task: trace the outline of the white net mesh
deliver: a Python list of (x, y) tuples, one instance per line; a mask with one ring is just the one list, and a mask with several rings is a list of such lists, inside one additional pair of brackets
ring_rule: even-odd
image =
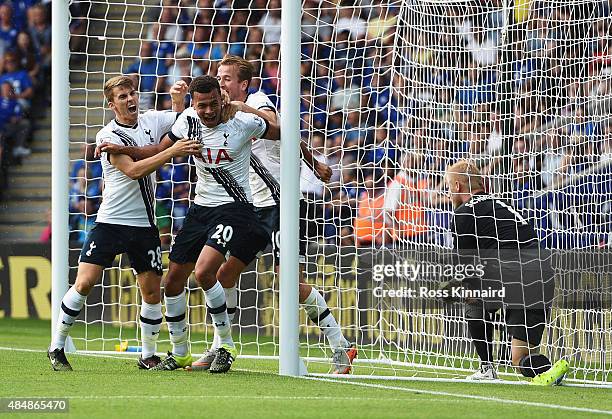
[[(612, 65), (610, 3), (603, 1), (511, 1), (494, 0), (445, 2), (420, 0), (334, 2), (303, 0), (301, 135), (313, 148), (315, 157), (335, 168), (331, 184), (323, 185), (304, 167), (300, 186), (309, 204), (307, 280), (321, 290), (347, 338), (361, 348), (355, 373), (399, 376), (456, 377), (478, 366), (460, 305), (376, 295), (375, 266), (402, 263), (443, 263), (450, 250), (449, 229), (453, 209), (441, 191), (445, 168), (461, 159), (471, 159), (487, 176), (487, 189), (511, 202), (535, 228), (544, 247), (564, 251), (568, 257), (555, 259), (555, 269), (562, 274), (540, 349), (552, 359), (567, 358), (572, 368), (569, 379), (603, 382), (612, 380), (611, 286), (606, 251), (610, 247), (612, 126)], [(102, 88), (105, 79), (121, 73), (138, 75), (141, 108), (169, 109), (168, 89), (175, 80), (216, 72), (218, 62), (227, 52), (252, 60), (258, 71), (250, 90), (263, 90), (277, 106), (280, 97), (279, 68), (280, 1), (271, 0), (235, 1), (92, 1), (78, 13), (87, 28), (71, 61), (71, 119), (72, 169), (71, 230), (75, 253), (94, 219), (101, 195), (101, 169), (90, 157), (85, 163), (82, 144), (92, 144), (97, 131), (113, 116), (104, 106)], [(122, 340), (137, 340), (138, 292), (126, 260), (117, 261), (119, 267), (107, 270), (102, 284), (90, 296), (83, 324), (87, 328), (78, 349), (112, 349)], [(234, 334), (244, 354), (277, 355), (278, 285), (270, 259), (264, 256), (241, 277), (239, 308)], [(193, 195), (194, 172), (187, 159), (176, 159), (158, 172), (157, 213), (163, 245), (178, 231)], [(321, 332), (301, 313), (302, 347), (314, 371), (325, 370), (331, 353)], [(193, 352), (201, 352), (211, 339), (202, 292), (192, 285), (189, 302)], [(509, 363), (509, 341), (501, 316), (494, 319), (495, 362)], [(387, 275), (382, 288), (393, 291), (409, 285), (405, 276)]]

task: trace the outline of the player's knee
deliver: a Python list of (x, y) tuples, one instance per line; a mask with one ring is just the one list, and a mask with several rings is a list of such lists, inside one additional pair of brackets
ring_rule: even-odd
[(241, 273), (233, 271), (235, 270), (226, 262), (219, 269), (217, 273), (216, 278), (221, 284), (225, 288), (230, 288), (236, 285), (238, 275)]
[(75, 288), (78, 293), (85, 296), (89, 295), (89, 294), (95, 283), (95, 281), (92, 281), (86, 278), (81, 276), (77, 276), (77, 278), (75, 282)]
[(216, 276), (216, 272), (213, 272), (206, 268), (200, 268), (196, 266), (195, 271), (195, 279), (197, 284), (201, 287), (205, 289), (210, 288), (214, 284), (217, 279)]
[(303, 303), (308, 297), (312, 291), (312, 286), (309, 285), (304, 283), (300, 283), (299, 286), (299, 297), (300, 303)]
[(175, 296), (181, 293), (185, 285), (184, 280), (180, 276), (172, 274), (173, 273), (169, 272), (164, 278), (163, 282), (164, 292), (166, 296)]
[(142, 298), (147, 304), (156, 304), (160, 302), (161, 300), (161, 294), (159, 288), (155, 290), (156, 289), (145, 289), (141, 288), (141, 292)]

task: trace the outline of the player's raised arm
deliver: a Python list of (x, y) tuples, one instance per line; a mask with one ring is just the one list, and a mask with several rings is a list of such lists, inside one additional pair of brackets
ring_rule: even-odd
[(188, 86), (186, 82), (182, 80), (178, 80), (171, 87), (169, 91), (171, 98), (172, 107), (172, 111), (180, 113), (185, 110), (185, 98), (188, 91)]
[(110, 155), (110, 162), (122, 172), (132, 179), (139, 179), (151, 173), (159, 168), (173, 157), (186, 156), (200, 153), (200, 146), (196, 140), (179, 140), (170, 147), (153, 156), (143, 160), (135, 161), (125, 154)]
[[(168, 136), (164, 136), (162, 140), (157, 144), (153, 144), (139, 147), (131, 146), (124, 146), (108, 142), (104, 142), (98, 145), (95, 150), (95, 158), (100, 157), (102, 152), (110, 154), (123, 154), (130, 157), (134, 161), (142, 160), (156, 155), (172, 146), (174, 143)], [(171, 87), (169, 92), (171, 97), (172, 107), (172, 112), (181, 113), (185, 108), (185, 98), (188, 91), (188, 86), (183, 80), (179, 80)]]
[(238, 111), (249, 113), (256, 115), (265, 120), (267, 124), (267, 129), (264, 134), (263, 138), (270, 140), (280, 140), (280, 127), (277, 121), (276, 116), (273, 112), (264, 110), (258, 110), (251, 107), (240, 101), (232, 101), (229, 105), (233, 107)]

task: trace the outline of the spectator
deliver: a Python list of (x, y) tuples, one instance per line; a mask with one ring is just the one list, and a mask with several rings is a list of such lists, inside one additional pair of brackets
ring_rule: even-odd
[(263, 41), (264, 45), (278, 44), (280, 41), (281, 29), (281, 7), (280, 0), (270, 0), (266, 12), (259, 21), (258, 24), (263, 33)]
[(15, 48), (17, 40), (18, 31), (15, 27), (13, 20), (13, 13), (12, 9), (10, 5), (5, 3), (5, 4), (0, 5), (0, 40), (4, 45), (5, 49), (11, 50)]
[(385, 217), (384, 213), (385, 193), (384, 195), (385, 188), (376, 188), (373, 174), (368, 174), (363, 182), (364, 187), (364, 191), (359, 195), (357, 203), (357, 212), (354, 223), (354, 228), (356, 243), (359, 247), (370, 246), (380, 247), (383, 243), (385, 236), (384, 225)]
[(78, 243), (82, 243), (86, 236), (87, 231), (93, 226), (95, 219), (101, 196), (101, 182), (97, 181), (89, 182), (90, 177), (85, 167), (82, 167), (77, 173), (76, 178), (71, 178), (69, 207), (70, 215), (70, 225), (71, 235), (70, 240)]
[(359, 8), (353, 7), (351, 3), (344, 1), (342, 6), (338, 10), (338, 18), (335, 29), (339, 33), (344, 31), (348, 31), (350, 40), (355, 41), (364, 40), (367, 29), (367, 24), (364, 19), (361, 18), (359, 12)]
[(498, 46), (496, 37), (492, 34), (487, 34), (482, 27), (475, 27), (471, 21), (466, 18), (461, 24), (457, 24), (456, 27), (457, 32), (464, 38), (466, 44), (465, 47), (471, 54), (472, 59), (481, 66), (489, 66), (497, 63)]
[(140, 103), (143, 109), (151, 109), (155, 107), (156, 93), (162, 91), (167, 73), (167, 71), (164, 60), (155, 57), (152, 48), (151, 42), (142, 42), (139, 57), (123, 72), (127, 74), (135, 74), (139, 76), (139, 81)]
[(152, 48), (155, 56), (161, 59), (173, 58), (176, 49), (176, 45), (173, 41), (169, 41), (165, 39), (165, 33), (168, 27), (159, 23), (153, 23), (151, 33)]
[(227, 54), (228, 48), (228, 29), (224, 27), (214, 31), (209, 57), (211, 61), (219, 61)]
[(176, 81), (182, 80), (189, 84), (193, 78), (197, 77), (203, 74), (202, 70), (195, 64), (194, 60), (190, 57), (186, 51), (177, 53), (176, 59), (172, 60), (172, 64), (169, 68), (167, 77), (166, 78), (166, 83), (165, 90), (168, 90)]
[[(264, 92), (269, 96), (278, 96), (280, 93), (280, 68), (279, 64), (280, 46), (277, 44), (273, 45), (267, 45), (264, 54), (263, 67), (261, 71), (262, 84), (261, 87)], [(274, 104), (275, 101), (271, 99)]]
[(34, 85), (37, 86), (41, 84), (40, 75), (41, 77), (39, 59), (35, 53), (30, 36), (27, 32), (20, 32), (17, 37), (17, 47), (15, 51), (20, 58), (21, 67), (26, 70)]
[(29, 156), (32, 152), (27, 146), (30, 134), (30, 123), (28, 119), (23, 118), (22, 110), (21, 106), (16, 98), (12, 87), (9, 82), (5, 81), (0, 84), (0, 129), (3, 139), (12, 141), (12, 153), (14, 157), (19, 158)]
[(332, 92), (330, 100), (331, 107), (330, 111), (338, 111), (349, 112), (360, 108), (361, 100), (361, 93), (360, 89), (352, 84), (349, 78), (345, 77), (344, 72), (340, 71), (336, 73), (334, 80), (334, 85), (338, 87)]
[(209, 33), (205, 27), (197, 25), (192, 34), (192, 41), (185, 44), (186, 45), (178, 50), (177, 59), (179, 54), (184, 57), (190, 57), (193, 59), (205, 59), (209, 57), (211, 49), (211, 45), (209, 41)]
[[(183, 40), (184, 38), (183, 28), (178, 23), (178, 8), (171, 6), (163, 6), (158, 20), (160, 28), (158, 30), (153, 26), (151, 26), (147, 35), (147, 39), (153, 39), (161, 41), (168, 41), (175, 44)], [(157, 35), (156, 30), (162, 35), (158, 38), (153, 35)]]
[(423, 165), (421, 157), (415, 153), (407, 153), (402, 161), (402, 168), (387, 187), (384, 201), (385, 223), (386, 227), (394, 241), (406, 242), (405, 240), (423, 242), (418, 236), (422, 236), (427, 230), (424, 207), (424, 194), (428, 187), (427, 179), (421, 175)]
[(612, 67), (608, 67), (601, 71), (601, 78), (593, 78), (593, 86), (589, 93), (588, 104), (588, 110), (587, 115), (595, 120), (599, 120), (602, 118), (612, 114)]
[(5, 73), (0, 78), (0, 84), (5, 83), (10, 83), (16, 98), (21, 106), (24, 113), (29, 111), (31, 104), (31, 100), (34, 95), (33, 85), (27, 71), (21, 68), (19, 58), (15, 52), (9, 52), (5, 54), (4, 59)]
[(381, 42), (386, 45), (392, 45), (394, 37), (395, 30), (397, 23), (397, 14), (394, 14), (391, 6), (387, 4), (380, 4), (376, 5), (373, 5), (373, 16), (371, 16), (367, 23), (367, 40), (376, 43)]
[(363, 155), (361, 162), (361, 166), (373, 168), (379, 167), (382, 162), (386, 160), (393, 162), (397, 162), (397, 150), (394, 142), (390, 137), (389, 128), (385, 123), (376, 128), (374, 132), (373, 139), (366, 140), (367, 142), (364, 148), (365, 153)]
[(51, 51), (51, 28), (48, 21), (45, 7), (39, 4), (29, 9), (28, 14), (28, 30), (32, 40), (35, 50), (41, 61), (41, 66), (50, 69)]

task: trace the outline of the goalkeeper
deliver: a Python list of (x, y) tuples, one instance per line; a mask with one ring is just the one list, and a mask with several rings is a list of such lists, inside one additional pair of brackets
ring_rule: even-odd
[[(559, 382), (568, 370), (568, 362), (560, 359), (551, 369), (551, 361), (538, 350), (550, 308), (554, 287), (553, 272), (542, 263), (541, 256), (545, 251), (539, 248), (539, 241), (535, 229), (512, 206), (486, 193), (481, 173), (472, 162), (460, 161), (448, 168), (445, 179), (455, 211), (452, 226), (454, 245), (462, 262), (480, 260), (489, 255), (484, 262), (486, 276), (479, 281), (474, 278), (463, 283), (463, 288), (486, 290), (486, 285), (493, 285), (492, 290), (502, 284), (505, 294), (498, 295), (502, 299), (476, 298), (465, 299), (465, 315), (472, 340), (481, 361), (480, 370), (467, 378), (474, 380), (497, 380), (497, 373), (493, 364), (492, 349), (493, 326), (491, 321), (494, 313), (504, 306), (507, 330), (511, 337), (512, 364), (526, 377), (532, 377), (532, 384), (551, 385)], [(521, 277), (518, 282), (511, 282), (517, 276)], [(501, 273), (501, 281), (493, 278)], [(529, 253), (536, 257), (528, 258)]]

